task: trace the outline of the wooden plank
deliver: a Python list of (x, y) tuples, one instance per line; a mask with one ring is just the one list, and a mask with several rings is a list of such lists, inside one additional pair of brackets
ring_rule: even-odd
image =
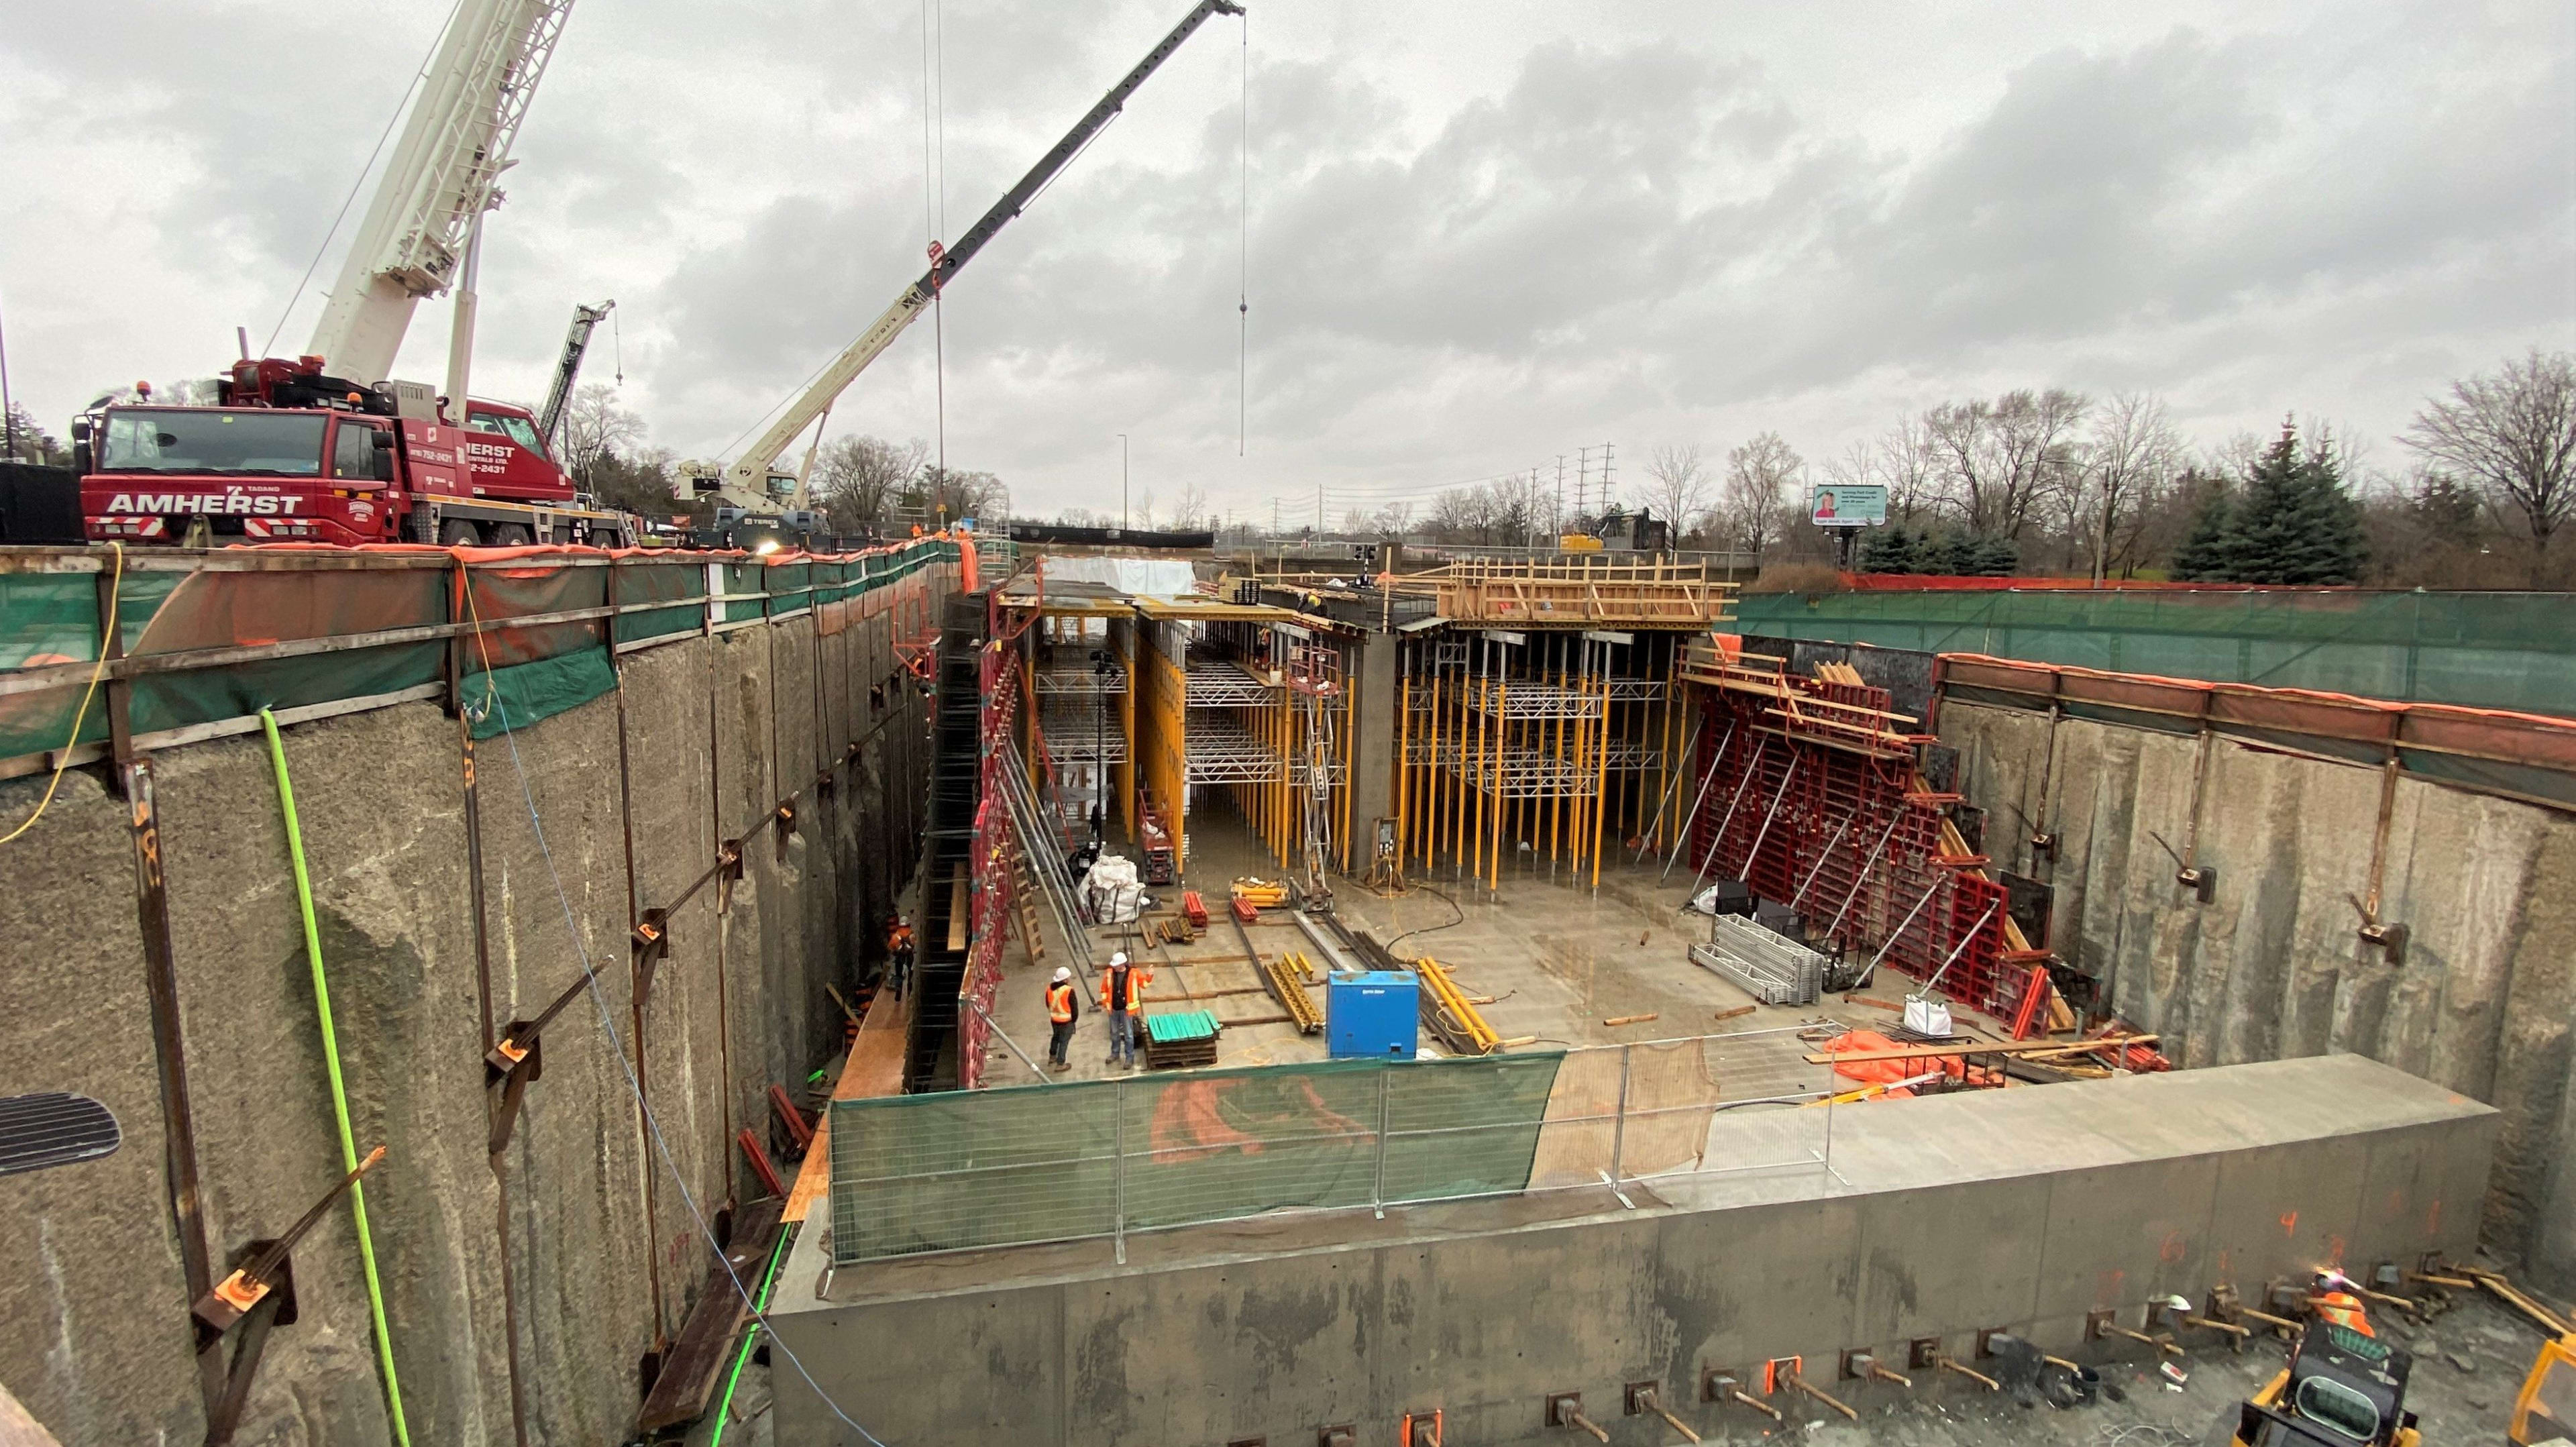
[(1975, 1055), (2079, 1055), (2097, 1050), (2155, 1043), (2156, 1035), (2108, 1037), (2100, 1040), (2073, 1042), (2044, 1040), (1959, 1044), (1842, 1052), (1815, 1052), (1802, 1057), (1809, 1064), (1861, 1063), (1918, 1059), (1957, 1058)]
[(967, 864), (961, 861), (953, 867), (950, 892), (950, 908), (946, 949), (951, 952), (964, 952), (968, 947), (968, 936), (971, 923)]
[[(909, 1018), (908, 1003), (881, 989), (875, 998), (847, 1057), (832, 1100), (890, 1097), (902, 1093), (903, 1066)], [(829, 1138), (830, 1112), (827, 1107), (815, 1129), (815, 1135), (792, 1186), (782, 1218), (791, 1224), (805, 1220), (816, 1202), (825, 1198), (829, 1182)]]
[(753, 1288), (781, 1228), (779, 1201), (765, 1197), (742, 1207), (724, 1261), (711, 1264), (696, 1300), (639, 1414), (638, 1430), (649, 1433), (697, 1420), (707, 1409), (750, 1309), (735, 1281)]

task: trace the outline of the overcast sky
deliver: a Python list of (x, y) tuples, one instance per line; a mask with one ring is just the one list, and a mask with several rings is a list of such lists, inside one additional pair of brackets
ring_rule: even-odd
[[(1000, 473), (1022, 513), (1117, 505), (1120, 431), (1131, 435), (1137, 492), (1196, 485), (1241, 517), (1331, 515), (1615, 443), (1623, 483), (1658, 443), (1722, 449), (1774, 427), (1814, 461), (1933, 401), (2030, 385), (2161, 392), (2189, 433), (2211, 443), (2298, 410), (2378, 439), (2377, 462), (2422, 396), (2527, 346), (2576, 346), (2576, 3), (2408, 3), (1863, 3), (1399, 4), (1255, 0), (1249, 26), (1215, 19), (1137, 95), (1120, 121), (951, 285), (945, 305), (945, 445), (950, 464)], [(1187, 0), (938, 0), (940, 103), (926, 109), (918, 0), (580, 0), (527, 120), (485, 248), (476, 392), (537, 399), (575, 301), (618, 300), (584, 378), (614, 381), (660, 443), (688, 456), (730, 456), (739, 439), (920, 272), (928, 235), (961, 231), (1184, 12)], [(364, 195), (291, 312), (287, 302), (448, 12), (445, 3), (16, 0), (0, 33), (0, 303), (13, 391), (54, 428), (110, 384), (211, 374), (234, 354), (237, 324), (289, 355), (305, 345)], [(921, 324), (844, 395), (831, 432), (935, 437), (934, 333)], [(418, 312), (395, 375), (442, 378), (448, 307)], [(1250, 294), (1249, 435), (1238, 457), (1238, 287)], [(1248, 52), (1249, 244), (1240, 235)]]

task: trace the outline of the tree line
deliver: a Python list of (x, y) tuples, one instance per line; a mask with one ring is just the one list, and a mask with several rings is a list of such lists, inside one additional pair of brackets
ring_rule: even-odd
[[(915, 524), (934, 527), (943, 520), (992, 516), (1007, 503), (1007, 489), (992, 472), (940, 467), (921, 438), (900, 443), (862, 434), (829, 441), (807, 453), (793, 450), (779, 461), (788, 472), (809, 467), (808, 494), (830, 531), (846, 536), (893, 535)], [(707, 516), (714, 507), (712, 498), (682, 497), (677, 455), (670, 448), (646, 445), (648, 430), (641, 416), (620, 404), (607, 383), (582, 384), (567, 406), (558, 443), (559, 460), (579, 488), (607, 507), (649, 516)]]
[(1752, 553), (1769, 562), (1824, 562), (1832, 540), (1805, 520), (1812, 485), (1885, 487), (1889, 523), (1863, 531), (1856, 566), (1878, 572), (1985, 574), (2048, 572), (2098, 579), (2148, 577), (2257, 583), (2560, 588), (2576, 581), (2576, 562), (2565, 539), (2576, 504), (2576, 356), (2533, 350), (2427, 398), (2395, 440), (2400, 453), (2385, 464), (2367, 441), (2329, 423), (2292, 417), (2269, 440), (2248, 433), (2197, 447), (2172, 423), (2161, 398), (2132, 392), (2098, 398), (2065, 388), (2028, 389), (1927, 407), (1813, 467), (1773, 431), (1760, 434), (1710, 464), (1696, 445), (1656, 447), (1637, 501), (1674, 522), (1684, 545)]

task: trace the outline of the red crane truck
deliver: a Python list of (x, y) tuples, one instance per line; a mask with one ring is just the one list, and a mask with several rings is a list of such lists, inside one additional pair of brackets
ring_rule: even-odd
[(551, 542), (619, 546), (636, 541), (635, 519), (590, 505), (548, 451), (532, 414), (522, 407), (480, 400), (467, 403), (463, 428), (442, 417), (426, 387), (397, 383), (363, 386), (324, 374), (318, 356), (243, 361), (219, 382), (216, 406), (174, 406), (142, 401), (102, 403), (72, 425), (85, 533), (94, 541), (203, 546), (292, 540), (348, 545), (379, 542), (504, 546)]

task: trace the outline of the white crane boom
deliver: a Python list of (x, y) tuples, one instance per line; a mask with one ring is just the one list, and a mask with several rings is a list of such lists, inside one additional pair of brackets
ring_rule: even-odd
[(496, 179), (511, 163), (509, 151), (574, 0), (461, 0), (357, 234), (307, 350), (324, 358), (333, 374), (370, 385), (386, 378), (418, 302), (445, 292), (454, 282), (474, 220), (497, 202)]
[(949, 249), (932, 248), (932, 266), (814, 380), (723, 474), (723, 487), (748, 500), (766, 498), (771, 468), (788, 444), (829, 409), (839, 394), (931, 304), (939, 288), (1035, 196), (1117, 114), (1127, 98), (1212, 14), (1243, 14), (1242, 6), (1230, 0), (1199, 0), (1181, 22), (1127, 74), (1010, 190)]

